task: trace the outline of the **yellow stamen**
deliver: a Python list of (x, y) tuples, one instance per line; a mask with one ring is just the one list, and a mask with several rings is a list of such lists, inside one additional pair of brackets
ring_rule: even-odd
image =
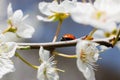
[(97, 11), (93, 14), (93, 18), (97, 19), (98, 20), (99, 20), (105, 16), (107, 14), (103, 11)]
[(110, 37), (111, 34), (108, 32), (106, 32), (104, 33), (105, 37)]
[(86, 62), (86, 54), (82, 51), (84, 50), (81, 50), (80, 55), (80, 59), (84, 62)]
[(58, 13), (54, 12), (53, 11), (54, 15), (48, 17), (48, 19), (54, 18), (54, 22), (55, 21), (59, 20), (62, 21), (70, 16), (69, 15), (68, 13)]

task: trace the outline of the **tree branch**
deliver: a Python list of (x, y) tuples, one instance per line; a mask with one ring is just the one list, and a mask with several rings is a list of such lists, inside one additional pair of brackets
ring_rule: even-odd
[[(30, 46), (31, 49), (39, 49), (40, 47), (41, 46), (42, 46), (46, 49), (50, 50), (55, 48), (66, 47), (75, 46), (79, 40), (80, 39), (74, 39), (76, 40), (64, 41), (55, 42), (53, 43), (54, 42), (40, 43), (16, 43), (20, 46)], [(102, 41), (98, 40), (100, 41), (96, 40), (92, 40), (95, 42), (101, 45), (103, 45), (107, 47), (112, 47), (114, 46), (110, 43), (105, 41)]]

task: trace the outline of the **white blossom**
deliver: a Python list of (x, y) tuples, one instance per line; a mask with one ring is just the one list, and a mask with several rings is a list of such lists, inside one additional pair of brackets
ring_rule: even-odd
[(76, 1), (77, 0), (71, 0), (73, 1), (67, 0), (65, 0), (59, 3), (58, 1), (57, 3), (57, 0), (52, 1), (54, 2), (40, 2), (39, 4), (39, 8), (40, 12), (45, 16), (39, 15), (37, 16), (38, 20), (49, 21), (53, 21), (66, 19), (69, 15), (70, 11), (71, 13), (72, 8), (74, 8)]
[(13, 62), (9, 59), (14, 56), (17, 46), (16, 43), (12, 42), (5, 42), (7, 43), (3, 42), (1, 43), (0, 44), (0, 79), (6, 74), (12, 72), (16, 71), (15, 70)]
[(77, 62), (77, 66), (79, 70), (83, 73), (84, 77), (88, 80), (95, 80), (95, 76), (94, 69), (96, 67), (95, 63), (98, 59), (99, 55), (99, 51), (96, 47), (96, 44), (90, 41), (81, 40), (77, 43), (76, 48)]
[(43, 49), (43, 47), (41, 47), (39, 52), (40, 58), (41, 61), (42, 59), (42, 62), (38, 69), (38, 73), (37, 76), (38, 80), (59, 80), (59, 77), (55, 67), (55, 62), (53, 61), (54, 57), (50, 57), (49, 54), (50, 56), (50, 52), (46, 50)]
[(112, 27), (115, 27), (113, 26), (117, 23), (115, 22), (120, 22), (120, 14), (119, 16), (120, 12), (120, 1), (118, 0), (95, 0), (95, 2), (93, 4), (89, 3), (83, 3), (79, 2), (78, 1), (77, 6), (74, 10), (73, 8), (73, 12), (71, 14), (73, 20), (79, 23), (93, 26), (93, 27), (105, 30), (111, 30)]
[(11, 3), (8, 5), (7, 13), (8, 15), (8, 23), (10, 27), (9, 32), (15, 32), (19, 37), (26, 38), (31, 38), (34, 32), (35, 31), (33, 27), (27, 24), (26, 24), (24, 20), (28, 17), (28, 15), (24, 16), (23, 17), (23, 13), (22, 10), (16, 10), (14, 13), (13, 11)]

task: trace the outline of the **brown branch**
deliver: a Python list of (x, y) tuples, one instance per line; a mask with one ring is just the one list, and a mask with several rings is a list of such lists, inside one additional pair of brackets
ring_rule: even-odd
[[(30, 46), (31, 49), (39, 49), (40, 47), (41, 46), (42, 46), (46, 49), (50, 50), (51, 49), (63, 47), (66, 47), (75, 46), (79, 40), (80, 39), (74, 39), (76, 40), (64, 41), (55, 42), (53, 43), (54, 42), (40, 43), (16, 43), (20, 46)], [(94, 42), (99, 43), (97, 44), (103, 45), (107, 47), (112, 47), (114, 46), (110, 43), (105, 41), (100, 41), (94, 40)]]
[(55, 48), (66, 47), (75, 46), (78, 40), (77, 38), (76, 40), (66, 41), (53, 42), (55, 43), (51, 42), (43, 43), (16, 43), (20, 46), (30, 46), (32, 50), (33, 49), (37, 49), (41, 47), (39, 46), (42, 46), (46, 49), (51, 49)]

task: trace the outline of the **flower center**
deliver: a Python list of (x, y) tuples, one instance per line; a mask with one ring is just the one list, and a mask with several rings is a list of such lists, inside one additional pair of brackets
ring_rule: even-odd
[(53, 11), (54, 15), (48, 17), (49, 19), (54, 18), (54, 21), (59, 20), (63, 20), (69, 17), (69, 14), (67, 13), (58, 13), (54, 12)]
[(18, 29), (14, 26), (13, 25), (12, 21), (10, 20), (8, 20), (8, 23), (10, 26), (8, 30), (8, 32), (13, 32), (14, 34), (17, 30)]
[(92, 17), (97, 20), (100, 20), (105, 21), (106, 20), (105, 16), (106, 18), (106, 13), (103, 11), (95, 11), (95, 12)]
[(84, 64), (87, 60), (87, 56), (83, 50), (81, 50), (80, 57), (80, 58), (83, 62)]

